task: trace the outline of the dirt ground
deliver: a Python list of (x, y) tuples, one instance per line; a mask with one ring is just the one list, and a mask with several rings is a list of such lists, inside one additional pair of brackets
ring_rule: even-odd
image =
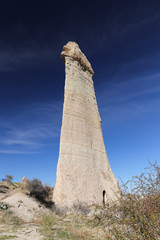
[(30, 197), (21, 190), (20, 185), (21, 184), (16, 184), (5, 181), (4, 182), (0, 182), (0, 203), (4, 203), (7, 204), (8, 208), (9, 209), (5, 210), (0, 209), (0, 240), (10, 239), (23, 240), (39, 240), (44, 239), (43, 237), (38, 230), (39, 226), (35, 222), (39, 219), (40, 219), (42, 215), (47, 214), (51, 213), (50, 212), (45, 206), (41, 204), (33, 198)]
[(38, 230), (38, 226), (35, 224), (24, 224), (17, 228), (13, 227), (13, 225), (0, 225), (0, 240), (7, 239), (25, 240), (39, 240), (44, 239), (43, 237)]

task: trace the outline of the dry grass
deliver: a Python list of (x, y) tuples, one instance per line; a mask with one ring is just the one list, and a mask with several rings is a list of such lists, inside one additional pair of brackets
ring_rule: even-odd
[(160, 167), (156, 164), (150, 164), (149, 168), (147, 168), (145, 173), (144, 173), (139, 176), (134, 177), (131, 182), (129, 189), (127, 184), (123, 184), (122, 191), (123, 189), (123, 193), (117, 204), (108, 205), (104, 208), (99, 206), (95, 206), (95, 212), (94, 217), (91, 222), (94, 226), (101, 225), (103, 229), (106, 234), (106, 239), (135, 240), (156, 240), (160, 239), (160, 177)]
[(3, 235), (5, 236), (0, 236), (0, 240), (14, 239), (17, 238), (15, 235)]
[(9, 225), (14, 225), (12, 226), (16, 227), (20, 226), (23, 222), (22, 219), (18, 218), (20, 217), (15, 216), (15, 215), (12, 211), (8, 210), (1, 210), (0, 213), (0, 224)]
[(61, 240), (59, 239), (82, 240), (92, 240), (97, 239), (95, 240), (102, 239), (100, 240), (106, 239), (102, 236), (105, 234), (99, 234), (99, 229), (97, 227), (95, 228), (88, 224), (88, 218), (83, 216), (78, 215), (58, 216), (48, 215), (44, 215), (41, 220), (40, 223), (40, 232), (44, 235), (45, 239), (54, 239)]

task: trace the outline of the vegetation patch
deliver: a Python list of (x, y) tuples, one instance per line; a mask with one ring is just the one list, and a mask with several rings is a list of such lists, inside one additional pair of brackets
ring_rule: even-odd
[(55, 223), (55, 218), (51, 215), (43, 215), (40, 223), (40, 227), (39, 229), (42, 235), (50, 239), (51, 238), (54, 236), (52, 229)]
[(57, 234), (58, 238), (63, 239), (73, 239), (71, 235), (71, 234), (64, 230), (61, 229), (57, 231)]
[(13, 225), (15, 227), (19, 227), (23, 222), (19, 217), (15, 216), (15, 215), (12, 211), (8, 210), (4, 211), (1, 211), (0, 220), (0, 224)]
[[(142, 240), (155, 240), (160, 239), (160, 189), (160, 168), (157, 163), (153, 164), (150, 163), (150, 167), (146, 168), (146, 172), (143, 173), (139, 176), (133, 177), (133, 179), (122, 186), (122, 195), (119, 199), (117, 203), (109, 204), (102, 208), (101, 206), (95, 206), (95, 212), (94, 217), (91, 222), (95, 226), (101, 226), (106, 233), (107, 239), (119, 239), (128, 240), (126, 239), (135, 240), (139, 239)], [(127, 185), (131, 182), (130, 186)]]
[(97, 231), (93, 231), (93, 228), (90, 228), (87, 224), (87, 218), (83, 216), (75, 215), (60, 216), (44, 215), (40, 223), (40, 229), (39, 227), (41, 234), (46, 238), (43, 238), (49, 240), (47, 239), (53, 240), (51, 239), (68, 240), (66, 239), (75, 240), (90, 240), (94, 239), (99, 240), (97, 239), (102, 240), (105, 238), (98, 238), (97, 235)]
[(36, 179), (30, 180), (28, 181), (27, 186), (27, 190), (29, 191), (30, 195), (43, 204), (47, 207), (49, 208), (53, 208), (52, 196), (53, 190), (51, 186), (47, 185), (43, 185), (42, 183), (39, 179), (35, 178)]
[(0, 236), (0, 240), (4, 240), (17, 238), (17, 236), (13, 235), (3, 235), (5, 236)]
[[(69, 239), (72, 240), (121, 240), (160, 240), (160, 184), (160, 168), (156, 163), (152, 164), (150, 163), (148, 168), (146, 168), (144, 173), (139, 176), (134, 177), (126, 183), (122, 183), (122, 193), (116, 202), (111, 203), (107, 203), (103, 206), (95, 205), (92, 206), (92, 214), (87, 215), (88, 213), (88, 207), (79, 203), (73, 206), (74, 213), (66, 214), (67, 211), (62, 211), (54, 206), (48, 215), (44, 214), (38, 224), (40, 233), (42, 234), (45, 240), (65, 240)], [(22, 225), (23, 221), (16, 216), (13, 212), (8, 209), (0, 211), (0, 224), (10, 225), (14, 228)], [(46, 201), (48, 194), (44, 193), (44, 187), (39, 180), (31, 182), (30, 193), (36, 198)], [(17, 238), (13, 235), (5, 235), (0, 237), (0, 240)], [(50, 192), (51, 187), (47, 187), (46, 191)], [(6, 234), (10, 232), (5, 231), (0, 233)]]

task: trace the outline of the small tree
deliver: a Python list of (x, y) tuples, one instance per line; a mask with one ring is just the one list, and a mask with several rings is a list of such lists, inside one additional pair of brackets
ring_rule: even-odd
[(14, 177), (12, 175), (6, 174), (5, 177), (7, 179), (4, 179), (10, 182), (12, 181)]
[(29, 190), (31, 196), (32, 196), (39, 200), (44, 201), (45, 201), (45, 198), (48, 197), (49, 193), (46, 188), (46, 187), (43, 186), (42, 182), (38, 179), (35, 178), (35, 179), (29, 181), (27, 185), (27, 189)]

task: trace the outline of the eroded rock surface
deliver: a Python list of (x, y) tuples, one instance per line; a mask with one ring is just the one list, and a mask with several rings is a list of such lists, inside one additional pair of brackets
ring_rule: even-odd
[(23, 190), (27, 190), (28, 185), (29, 181), (27, 177), (24, 176), (22, 180), (20, 186), (22, 191)]
[(65, 62), (65, 59), (67, 56), (72, 58), (74, 60), (79, 62), (80, 64), (84, 69), (84, 70), (88, 70), (91, 74), (94, 74), (94, 72), (91, 66), (91, 65), (86, 57), (81, 51), (77, 43), (73, 42), (69, 41), (71, 42), (68, 42), (63, 48), (63, 52), (62, 50), (61, 56), (64, 62)]
[(119, 193), (119, 188), (118, 183), (111, 169), (107, 156), (102, 133), (101, 124), (101, 120), (98, 109), (97, 104), (92, 77), (94, 72), (89, 62), (78, 46), (75, 42), (70, 42), (64, 46), (61, 56), (65, 63), (65, 72), (66, 76), (65, 81), (65, 87), (62, 124), (60, 142), (60, 149), (57, 170), (57, 178), (52, 200), (60, 207), (71, 206), (75, 203), (79, 202), (94, 203), (92, 202), (102, 203), (107, 200), (116, 199), (116, 193)]
[(14, 185), (13, 185), (9, 182), (6, 180), (7, 181), (0, 182), (0, 202), (2, 200), (12, 192), (14, 191)]

